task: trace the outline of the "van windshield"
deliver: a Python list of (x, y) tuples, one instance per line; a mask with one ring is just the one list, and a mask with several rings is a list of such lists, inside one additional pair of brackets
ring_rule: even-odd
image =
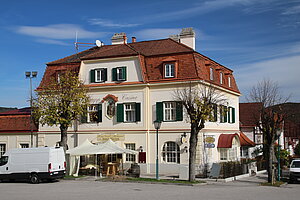
[(8, 156), (2, 156), (0, 159), (0, 166), (2, 166), (6, 164), (7, 164), (8, 160)]
[(292, 168), (300, 168), (300, 160), (298, 161), (293, 161), (293, 163), (291, 167)]

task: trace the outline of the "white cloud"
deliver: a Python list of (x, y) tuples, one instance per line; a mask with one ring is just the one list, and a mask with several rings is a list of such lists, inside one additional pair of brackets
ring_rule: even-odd
[(40, 43), (51, 44), (59, 45), (66, 46), (70, 45), (70, 43), (67, 43), (59, 40), (47, 39), (40, 39), (42, 38), (35, 40)]
[(55, 25), (41, 26), (20, 26), (15, 29), (17, 33), (31, 36), (35, 37), (53, 39), (75, 39), (75, 35), (77, 31), (78, 33), (78, 38), (94, 38), (98, 37), (98, 38), (103, 36), (107, 33), (101, 32), (93, 32), (85, 30), (78, 25), (72, 24), (53, 24)]
[(300, 5), (297, 5), (286, 9), (282, 14), (285, 15), (287, 15), (300, 14)]
[(124, 23), (126, 24), (114, 23), (113, 21), (105, 19), (99, 18), (95, 18), (93, 19), (89, 19), (88, 22), (92, 25), (98, 25), (106, 27), (117, 28), (118, 28), (135, 27), (140, 25), (141, 24), (136, 24)]
[(295, 56), (291, 56), (264, 61), (249, 64), (242, 66), (235, 70), (235, 76), (237, 80), (239, 88), (245, 96), (255, 84), (265, 78), (270, 79), (277, 82), (283, 91), (283, 93), (287, 96), (292, 93), (292, 101), (300, 102), (300, 78), (299, 80), (300, 69), (299, 65), (300, 61), (300, 54)]

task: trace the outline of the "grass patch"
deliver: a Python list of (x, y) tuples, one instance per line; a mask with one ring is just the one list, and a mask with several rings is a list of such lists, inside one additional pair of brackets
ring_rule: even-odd
[(204, 183), (206, 182), (200, 181), (191, 181), (193, 182), (182, 180), (177, 180), (163, 179), (159, 179), (159, 180), (151, 178), (135, 178), (127, 177), (126, 179), (127, 181), (138, 182), (152, 182), (156, 183), (154, 182), (161, 183), (170, 183), (187, 184), (197, 184)]
[(279, 187), (284, 184), (286, 183), (281, 181), (276, 181), (272, 186), (272, 183), (268, 183), (268, 182), (261, 183), (262, 186), (268, 186)]

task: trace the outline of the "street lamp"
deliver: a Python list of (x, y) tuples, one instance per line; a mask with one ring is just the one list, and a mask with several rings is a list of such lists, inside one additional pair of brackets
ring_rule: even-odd
[(156, 179), (159, 180), (159, 171), (158, 156), (158, 130), (160, 129), (161, 125), (161, 121), (157, 120), (154, 121), (154, 126), (156, 130)]
[[(30, 79), (30, 123), (31, 139), (31, 147), (33, 147), (33, 126), (32, 109), (33, 103), (32, 86), (32, 78), (36, 78), (37, 76), (37, 71), (27, 72), (29, 71), (25, 72), (25, 77)], [(38, 146), (38, 137), (36, 141), (36, 146)]]

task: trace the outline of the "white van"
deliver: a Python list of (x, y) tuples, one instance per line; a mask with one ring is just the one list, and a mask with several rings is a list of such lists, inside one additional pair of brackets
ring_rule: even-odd
[(60, 178), (64, 178), (66, 166), (65, 156), (63, 148), (57, 147), (39, 147), (37, 148), (26, 148), (12, 149), (7, 151), (0, 159), (0, 180), (6, 179), (11, 180), (17, 180), (15, 179), (24, 180), (28, 180), (32, 183), (38, 183), (42, 180), (51, 180)]

